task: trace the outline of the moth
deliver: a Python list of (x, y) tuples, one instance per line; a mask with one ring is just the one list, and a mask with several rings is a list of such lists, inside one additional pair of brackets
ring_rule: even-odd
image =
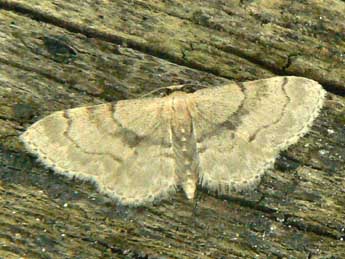
[(198, 185), (221, 194), (226, 194), (250, 188), (255, 185), (266, 170), (272, 166), (280, 151), (297, 142), (310, 128), (322, 107), (326, 91), (316, 82), (302, 77), (274, 77), (272, 78), (241, 83), (231, 83), (221, 86), (198, 90), (193, 93), (178, 91), (161, 98), (149, 98), (126, 100), (98, 105), (76, 108), (55, 112), (31, 125), (20, 137), (29, 151), (37, 156), (41, 162), (58, 173), (83, 179), (94, 181), (100, 192), (107, 194), (125, 205), (138, 205), (167, 197), (181, 186), (188, 199), (193, 199)]

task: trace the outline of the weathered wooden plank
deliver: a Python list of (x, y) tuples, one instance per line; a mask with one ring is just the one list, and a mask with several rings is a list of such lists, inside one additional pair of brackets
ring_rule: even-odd
[(0, 4), (11, 9), (19, 9), (40, 20), (48, 21), (71, 30), (85, 33), (91, 36), (97, 36), (113, 41), (126, 42), (129, 46), (148, 53), (167, 58), (175, 62), (223, 76), (240, 80), (267, 77), (273, 73), (301, 75), (317, 80), (330, 88), (343, 88), (345, 60), (344, 33), (344, 2), (332, 0), (323, 1), (314, 0), (309, 3), (278, 1), (271, 4), (260, 1), (108, 1), (100, 1), (94, 5), (81, 1), (66, 2), (42, 1), (37, 0), (28, 2), (24, 0), (8, 1), (1, 0)]
[[(216, 198), (200, 189), (198, 203), (194, 204), (187, 201), (182, 193), (156, 206), (134, 209), (118, 207), (107, 197), (98, 193), (92, 184), (57, 176), (37, 163), (33, 157), (26, 155), (16, 136), (29, 124), (53, 111), (77, 106), (137, 97), (160, 86), (186, 82), (214, 85), (227, 82), (226, 77), (240, 79), (268, 77), (274, 73), (294, 73), (316, 79), (320, 78), (332, 89), (341, 89), (343, 64), (337, 58), (313, 52), (312, 48), (323, 40), (327, 50), (334, 48), (342, 52), (342, 42), (332, 43), (330, 38), (342, 29), (341, 24), (331, 25), (331, 19), (341, 16), (341, 1), (336, 8), (314, 1), (314, 7), (300, 3), (287, 6), (282, 1), (278, 8), (259, 2), (238, 3), (229, 1), (219, 4), (209, 1), (198, 2), (158, 1), (99, 1), (96, 7), (85, 2), (21, 1), (0, 1), (0, 5), (21, 12), (0, 11), (0, 140), (0, 257), (11, 258), (23, 257), (28, 258), (309, 258), (344, 258), (345, 155), (345, 98), (330, 94), (327, 103), (311, 132), (296, 145), (283, 154), (274, 171), (267, 173), (259, 187), (251, 193)], [(308, 35), (313, 31), (302, 22), (294, 23), (298, 28), (286, 28), (289, 34), (304, 38), (304, 42), (292, 38), (288, 42), (279, 27), (287, 27), (288, 21), (294, 18), (298, 6), (308, 10), (312, 24), (318, 22), (316, 13), (322, 11), (328, 35)], [(290, 50), (298, 46), (298, 57), (290, 57), (291, 65), (279, 71)], [(23, 11), (41, 21), (40, 23), (23, 15)], [(116, 44), (126, 41), (133, 49)], [(291, 10), (281, 19), (280, 10)], [(80, 29), (78, 34), (70, 30), (72, 25)], [(263, 35), (260, 41), (255, 41), (252, 35)], [(301, 14), (299, 19), (306, 22), (309, 16)], [(259, 27), (254, 22), (270, 19)], [(218, 77), (199, 70), (209, 71), (225, 77)], [(338, 70), (333, 74), (331, 61)], [(179, 66), (168, 61), (174, 61), (185, 66)], [(182, 24), (183, 28), (177, 32), (177, 26)], [(28, 8), (18, 10), (19, 5)], [(66, 22), (60, 24), (53, 19)], [(224, 12), (232, 14), (223, 17)]]

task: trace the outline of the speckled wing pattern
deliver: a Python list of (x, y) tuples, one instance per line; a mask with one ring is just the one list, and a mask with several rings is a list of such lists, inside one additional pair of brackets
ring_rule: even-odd
[(29, 151), (37, 155), (45, 165), (64, 175), (93, 180), (101, 191), (118, 200), (123, 204), (136, 206), (160, 198), (166, 197), (180, 186), (185, 192), (188, 198), (193, 199), (197, 184), (219, 193), (226, 194), (247, 188), (258, 182), (265, 170), (272, 166), (279, 152), (295, 142), (308, 131), (323, 105), (325, 92), (317, 82), (299, 77), (276, 77), (272, 78), (242, 83), (234, 83), (213, 88), (199, 90), (191, 94), (176, 92), (166, 97), (128, 100), (55, 112), (33, 124), (20, 137)]

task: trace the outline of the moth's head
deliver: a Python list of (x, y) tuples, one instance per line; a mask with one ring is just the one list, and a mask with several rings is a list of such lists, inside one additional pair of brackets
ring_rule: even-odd
[(205, 88), (207, 87), (199, 84), (181, 84), (179, 85), (173, 85), (161, 87), (147, 93), (139, 97), (142, 97), (140, 98), (147, 97), (164, 97), (174, 95), (182, 95), (188, 93), (192, 93), (198, 90), (199, 89)]
[(180, 85), (175, 85), (167, 86), (166, 88), (168, 92), (168, 95), (172, 94), (176, 92), (192, 93), (199, 89), (204, 88), (206, 87), (198, 84), (182, 84)]
[(199, 89), (205, 88), (206, 87), (201, 85), (195, 84), (183, 84), (179, 85), (174, 85), (163, 87), (156, 90), (160, 93), (157, 94), (162, 97), (174, 95), (174, 96), (181, 95), (188, 93), (192, 93), (198, 90)]

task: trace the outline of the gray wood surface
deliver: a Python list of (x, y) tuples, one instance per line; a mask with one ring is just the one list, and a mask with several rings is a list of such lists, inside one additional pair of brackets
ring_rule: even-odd
[[(214, 1), (170, 0), (96, 1), (0, 0), (0, 258), (183, 258), (345, 258), (345, 57), (345, 2), (340, 0), (312, 1)], [(106, 196), (98, 193), (93, 184), (60, 176), (45, 168), (26, 152), (17, 136), (36, 120), (57, 110), (124, 99), (137, 98), (159, 87), (187, 83), (211, 87), (233, 80), (244, 81), (271, 77), (275, 75), (299, 75), (319, 81), (329, 91), (325, 106), (310, 133), (280, 156), (273, 171), (267, 172), (259, 186), (251, 192), (224, 197), (217, 197), (199, 189), (197, 202), (189, 202), (181, 191), (170, 200), (142, 208), (130, 209), (118, 206)]]

